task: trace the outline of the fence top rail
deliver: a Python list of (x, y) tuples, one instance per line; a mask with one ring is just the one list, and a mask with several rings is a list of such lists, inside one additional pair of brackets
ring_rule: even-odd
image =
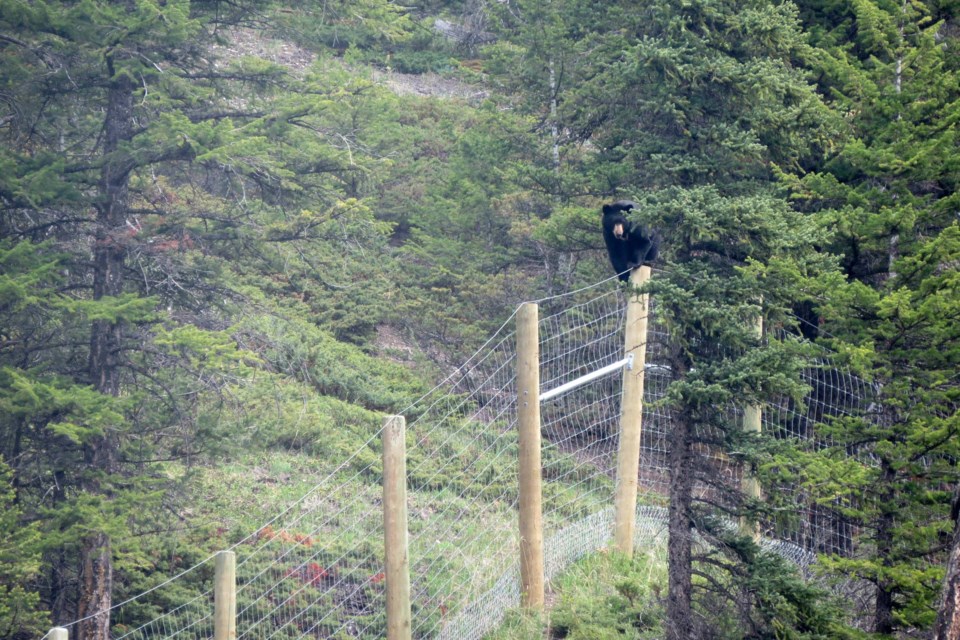
[(633, 366), (634, 355), (631, 353), (624, 358), (566, 383), (546, 392), (540, 393), (540, 401), (543, 402), (555, 398), (592, 381), (626, 367), (628, 370), (632, 370)]

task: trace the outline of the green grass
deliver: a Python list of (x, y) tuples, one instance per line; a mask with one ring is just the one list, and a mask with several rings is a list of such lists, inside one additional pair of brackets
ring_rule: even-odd
[(545, 638), (565, 638), (569, 640), (652, 639), (661, 637), (663, 613), (660, 595), (665, 592), (667, 576), (663, 547), (638, 549), (632, 559), (618, 552), (603, 550), (576, 563), (554, 581), (545, 613), (512, 611), (498, 630), (487, 637), (491, 640), (541, 640)]
[[(308, 384), (263, 374), (236, 393), (244, 409), (228, 426), (233, 438), (216, 468), (168, 464), (169, 476), (182, 480), (183, 501), (193, 506), (186, 514), (188, 526), (196, 527), (190, 559), (199, 559), (245, 539), (239, 555), (246, 558), (262, 540), (277, 541), (250, 561), (241, 573), (248, 578), (274, 564), (290, 574), (276, 590), (289, 587), (291, 601), (303, 595), (303, 567), (318, 564), (358, 583), (377, 573), (382, 556), (379, 514), (381, 463), (377, 433), (383, 416), (378, 412), (314, 393)], [(419, 424), (408, 432), (408, 444), (424, 440), (408, 452), (412, 587), (424, 594), (413, 604), (420, 628), (438, 627), (491, 587), (516, 555), (516, 434), (497, 423), (491, 426), (463, 418), (450, 424)], [(613, 489), (612, 479), (588, 465), (581, 465), (575, 456), (552, 447), (544, 453), (544, 498), (549, 513), (547, 525), (556, 529), (611, 505)], [(370, 587), (361, 625), (373, 632), (380, 627), (379, 587)], [(625, 598), (632, 607), (644, 583), (627, 581), (604, 596)], [(315, 603), (317, 611), (342, 604), (335, 599)], [(178, 550), (178, 570), (187, 560), (184, 552)], [(291, 515), (271, 521), (290, 505)], [(292, 634), (306, 620), (305, 613), (290, 630)], [(208, 579), (201, 575), (196, 588), (206, 588)], [(309, 545), (302, 548), (297, 541), (310, 539)]]

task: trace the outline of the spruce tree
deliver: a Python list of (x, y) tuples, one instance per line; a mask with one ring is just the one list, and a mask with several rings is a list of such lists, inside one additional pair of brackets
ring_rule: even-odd
[(46, 615), (38, 609), (39, 594), (30, 588), (31, 578), (36, 576), (40, 568), (40, 557), (39, 530), (35, 523), (25, 526), (20, 522), (21, 508), (16, 504), (12, 470), (0, 458), (0, 539), (0, 635), (11, 640), (24, 640), (42, 635), (49, 623)]
[(80, 618), (78, 639), (109, 638), (110, 612), (118, 566), (138, 553), (136, 532), (155, 518), (163, 529), (164, 460), (195, 457), (219, 446), (223, 434), (197, 418), (205, 402), (215, 406), (246, 370), (237, 341), (229, 330), (244, 293), (263, 283), (258, 270), (274, 275), (288, 245), (312, 267), (342, 261), (337, 245), (362, 246), (382, 240), (383, 226), (372, 222), (372, 211), (353, 193), (366, 159), (325, 139), (317, 120), (343, 90), (308, 72), (293, 80), (286, 69), (261, 59), (230, 54), (230, 38), (266, 21), (269, 2), (213, 3), (165, 0), (55, 2), (0, 0), (0, 78), (5, 106), (0, 153), (0, 255), (4, 268), (0, 354), (0, 397), (7, 409), (0, 418), (0, 451), (14, 469), (16, 496), (51, 535), (44, 538), (44, 561), (53, 579), (40, 591), (57, 624)]
[(953, 529), (949, 513), (950, 497), (957, 484), (957, 389), (955, 374), (960, 362), (960, 343), (956, 328), (958, 306), (957, 265), (958, 256), (956, 135), (953, 125), (959, 96), (955, 6), (939, 3), (840, 3), (802, 2), (802, 15), (815, 47), (819, 83), (832, 108), (844, 118), (845, 134), (823, 164), (796, 184), (797, 198), (834, 236), (824, 248), (840, 255), (849, 284), (826, 294), (822, 314), (834, 346), (875, 385), (877, 413), (822, 427), (840, 453), (856, 452), (854, 468), (830, 471), (831, 465), (807, 466), (810, 488), (823, 487), (824, 476), (834, 472), (845, 512), (859, 532), (861, 557), (832, 561), (838, 573), (855, 575), (874, 585), (873, 628), (881, 633), (932, 626), (942, 573), (942, 551)]
[[(798, 373), (806, 359), (793, 340), (779, 341), (772, 333), (759, 340), (752, 329), (760, 315), (771, 325), (791, 324), (789, 310), (812, 279), (832, 271), (831, 260), (812, 251), (812, 245), (824, 241), (813, 223), (792, 208), (777, 177), (810, 167), (830, 142), (829, 114), (800, 67), (808, 54), (794, 5), (783, 3), (695, 1), (681, 4), (612, 5), (577, 22), (573, 8), (553, 10), (564, 17), (577, 79), (567, 82), (556, 120), (563, 124), (569, 151), (560, 172), (597, 197), (636, 199), (635, 219), (662, 230), (661, 267), (648, 286), (668, 335), (665, 356), (672, 375), (665, 402), (672, 415), (668, 457), (670, 468), (668, 638), (685, 639), (707, 634), (694, 609), (716, 599), (726, 602), (758, 636), (771, 631), (770, 613), (751, 588), (737, 585), (746, 573), (737, 568), (757, 561), (748, 541), (728, 533), (723, 518), (755, 517), (755, 504), (719, 474), (718, 460), (756, 461), (758, 439), (744, 436), (734, 406), (764, 402), (779, 393), (799, 393)], [(695, 533), (709, 537), (716, 549), (699, 555), (692, 545)], [(541, 66), (548, 55), (538, 53)]]

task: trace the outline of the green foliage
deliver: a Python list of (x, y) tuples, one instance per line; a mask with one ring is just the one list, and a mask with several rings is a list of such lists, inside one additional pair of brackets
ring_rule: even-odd
[[(745, 573), (728, 591), (717, 587), (729, 578), (724, 572), (708, 568), (702, 575), (710, 594), (702, 603), (707, 617), (720, 625), (719, 637), (737, 638), (741, 637), (772, 638), (788, 640), (817, 640), (862, 638), (866, 635), (844, 623), (844, 613), (839, 602), (824, 588), (810, 583), (790, 561), (772, 552), (762, 550), (751, 537), (719, 533), (725, 541), (722, 550), (714, 554), (709, 567), (721, 567), (725, 560), (736, 558), (743, 565)], [(732, 616), (732, 611), (738, 607), (748, 615)], [(725, 601), (731, 593), (737, 593), (730, 601)]]
[[(799, 66), (813, 54), (800, 28), (797, 11), (790, 4), (695, 2), (678, 5), (656, 4), (639, 9), (615, 3), (602, 14), (583, 16), (571, 5), (553, 5), (550, 12), (535, 12), (536, 2), (502, 11), (501, 21), (510, 41), (493, 47), (493, 68), (529, 100), (524, 105), (542, 118), (544, 137), (549, 130), (559, 151), (554, 157), (555, 193), (583, 189), (612, 199), (623, 194), (638, 202), (633, 219), (663, 231), (659, 272), (648, 286), (669, 336), (665, 356), (673, 377), (664, 399), (676, 418), (670, 446), (675, 450), (672, 477), (696, 478), (715, 488), (725, 481), (709, 474), (710, 465), (694, 463), (693, 442), (717, 456), (732, 451), (753, 461), (764, 458), (757, 442), (743, 440), (738, 422), (717, 407), (801, 394), (800, 373), (810, 354), (788, 342), (760, 344), (750, 331), (756, 316), (788, 326), (792, 305), (834, 278), (834, 261), (809, 249), (827, 239), (822, 229), (794, 209), (777, 183), (784, 173), (800, 172), (830, 146), (837, 124)], [(590, 227), (588, 215), (567, 215), (543, 227), (547, 239), (575, 248), (574, 230)], [(671, 599), (672, 638), (692, 631), (687, 594)], [(737, 557), (720, 585), (735, 592), (750, 573), (754, 558)], [(674, 508), (690, 518), (693, 479), (687, 488), (671, 492)], [(671, 566), (671, 589), (688, 579), (693, 566)], [(689, 530), (671, 525), (671, 541), (689, 545)], [(745, 500), (729, 500), (724, 506), (734, 513), (745, 513)], [(700, 598), (710, 598), (710, 585), (700, 585)], [(786, 615), (785, 628), (804, 625)]]
[(354, 346), (337, 341), (327, 332), (306, 321), (291, 317), (284, 318), (261, 315), (246, 318), (237, 325), (236, 329), (263, 345), (255, 351), (273, 369), (309, 385), (320, 395), (333, 397), (348, 403), (365, 407), (370, 410), (399, 411), (425, 390), (420, 380), (409, 370), (391, 361), (369, 356)]
[(656, 553), (638, 554), (634, 560), (617, 553), (611, 552), (583, 562), (574, 570), (563, 576), (559, 582), (560, 601), (550, 617), (551, 632), (561, 637), (600, 640), (606, 638), (653, 638), (662, 635), (661, 623), (663, 612), (657, 597), (665, 586), (665, 565)]
[(551, 637), (590, 640), (617, 638), (649, 639), (662, 637), (662, 605), (659, 600), (666, 583), (665, 564), (661, 549), (655, 546), (628, 558), (619, 553), (604, 550), (579, 561), (558, 577), (552, 585), (555, 602), (549, 611), (539, 616), (534, 613), (513, 613), (497, 631), (489, 637), (495, 640), (525, 640), (543, 637), (545, 632)]
[(337, 0), (324, 6), (322, 10), (304, 6), (288, 6), (276, 16), (273, 26), (282, 34), (302, 44), (315, 46), (321, 44), (341, 51), (351, 47), (366, 49), (377, 49), (410, 39), (414, 25), (406, 7), (384, 0)]
[[(702, 0), (595, 5), (514, 1), (481, 7), (484, 27), (498, 32), (471, 69), (483, 69), (484, 87), (457, 87), (469, 100), (442, 94), (457, 80), (455, 55), (432, 29), (430, 11), (481, 11), (465, 3), (431, 3), (411, 11), (388, 1), (331, 2), (323, 10), (284, 3), (0, 1), (0, 452), (12, 468), (15, 505), (0, 526), (22, 548), (21, 592), (0, 597), (0, 636), (6, 615), (74, 600), (80, 540), (97, 529), (110, 532), (116, 556), (118, 597), (158, 583), (209, 553), (220, 541), (205, 514), (190, 515), (187, 504), (223, 502), (230, 536), (259, 524), (244, 512), (267, 513), (271, 502), (249, 488), (232, 504), (196, 465), (219, 464), (238, 487), (251, 458), (282, 475), (325, 471), (356, 451), (354, 470), (378, 470), (378, 452), (362, 445), (379, 428), (379, 412), (399, 412), (431, 384), (425, 379), (461, 360), (496, 329), (520, 301), (572, 289), (609, 275), (598, 232), (598, 200), (624, 196), (638, 200), (635, 219), (664, 231), (662, 268), (651, 287), (670, 333), (675, 380), (667, 401), (713, 435), (712, 445), (751, 463), (772, 484), (797, 481), (863, 532), (887, 531), (868, 540), (866, 556), (832, 566), (868, 579), (892, 594), (897, 626), (923, 628), (929, 622), (949, 485), (956, 482), (957, 195), (954, 5)], [(761, 312), (770, 326), (793, 327), (797, 301), (813, 301), (845, 361), (877, 384), (883, 420), (861, 415), (817, 426), (834, 445), (800, 455), (787, 444), (745, 438), (715, 407), (803, 391), (797, 374), (811, 352), (791, 340), (758, 344), (748, 327)], [(803, 604), (815, 598), (756, 553), (733, 555), (746, 568), (721, 584), (732, 593), (746, 585), (764, 631), (782, 637), (817, 637), (826, 620)], [(656, 607), (626, 564), (618, 586), (560, 616), (574, 636), (656, 633), (645, 624)], [(462, 425), (478, 457), (486, 447), (500, 454), (471, 499), (510, 495), (512, 440), (490, 442), (473, 425)], [(466, 488), (435, 460), (417, 460), (419, 500), (453, 500)], [(394, 93), (362, 64), (390, 68), (389, 84), (408, 82), (400, 73), (445, 73), (428, 98)], [(92, 339), (107, 332), (115, 337), (116, 394), (91, 366)], [(189, 578), (169, 601), (142, 602), (124, 627), (194, 596), (207, 575)], [(404, 365), (386, 360), (380, 335), (389, 329)], [(272, 46), (306, 59), (299, 67), (257, 49)], [(548, 475), (569, 472), (569, 460), (549, 459)], [(97, 257), (114, 256), (119, 267), (109, 279)], [(106, 190), (104, 175), (115, 172), (121, 191)], [(546, 491), (563, 500), (565, 486), (549, 482)]]
[[(232, 328), (238, 289), (268, 279), (275, 265), (296, 256), (315, 273), (348, 252), (336, 249), (357, 237), (357, 250), (383, 237), (384, 226), (339, 181), (359, 171), (349, 151), (316, 139), (344, 111), (332, 108), (341, 89), (309, 80), (298, 94), (277, 90), (288, 78), (285, 68), (240, 55), (217, 67), (217, 35), (245, 6), (209, 13), (202, 4), (147, 2), (127, 3), (90, 2), (70, 4), (4, 2), (0, 30), (18, 35), (4, 41), (2, 83), (16, 109), (7, 123), (2, 163), (9, 168), (0, 187), (4, 241), (0, 248), (3, 339), (0, 343), (1, 452), (17, 467), (17, 498), (44, 533), (44, 573), (58, 576), (40, 593), (46, 603), (87, 598), (91, 584), (76, 582), (85, 539), (97, 532), (110, 536), (117, 597), (140, 585), (151, 568), (164, 570), (148, 548), (157, 541), (142, 530), (168, 531), (181, 525), (157, 522), (164, 509), (180, 510), (183, 495), (161, 470), (161, 460), (198, 458), (225, 450), (238, 390), (265, 361), (238, 345), (245, 327)], [(323, 333), (321, 366), (336, 362), (340, 370), (312, 372), (316, 386), (333, 395), (364, 396), (367, 386), (356, 372), (377, 363)], [(390, 372), (377, 406), (404, 401), (417, 385), (405, 371)], [(369, 336), (362, 307), (335, 330)], [(318, 319), (363, 300), (328, 300)], [(230, 268), (234, 259), (251, 255), (248, 270)], [(359, 260), (350, 263), (351, 277), (360, 280)]]
[(38, 606), (40, 601), (39, 594), (28, 586), (40, 571), (40, 534), (37, 523), (22, 524), (20, 507), (14, 501), (16, 493), (14, 488), (12, 471), (0, 457), (0, 635), (15, 640), (38, 636), (49, 626), (49, 618)]
[[(960, 477), (955, 466), (957, 425), (955, 372), (960, 361), (954, 324), (957, 305), (957, 224), (955, 219), (956, 167), (951, 150), (957, 94), (955, 40), (947, 25), (956, 18), (956, 7), (920, 2), (898, 5), (803, 2), (800, 11), (817, 51), (813, 63), (832, 108), (845, 115), (845, 128), (836, 150), (813, 172), (792, 183), (797, 201), (834, 235), (828, 247), (839, 255), (850, 284), (837, 285), (822, 298), (822, 314), (832, 334), (829, 344), (875, 385), (882, 414), (858, 416), (819, 427), (835, 443), (798, 476), (825, 502), (836, 495), (841, 509), (863, 531), (865, 555), (856, 559), (831, 558), (828, 565), (840, 573), (858, 575), (878, 587), (873, 626), (882, 633), (931, 626), (940, 587), (939, 547), (952, 526), (948, 519), (950, 492)], [(841, 455), (852, 450), (862, 454), (853, 460)]]

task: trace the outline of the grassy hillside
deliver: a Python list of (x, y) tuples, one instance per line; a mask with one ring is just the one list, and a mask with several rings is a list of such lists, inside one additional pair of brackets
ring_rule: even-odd
[[(222, 13), (200, 5), (185, 14), (176, 2), (124, 12), (105, 2), (84, 7), (25, 3), (4, 11), (4, 27), (43, 55), (11, 57), (3, 81), (18, 85), (4, 155), (2, 239), (2, 361), (0, 369), (4, 475), (16, 508), (4, 530), (24, 530), (11, 553), (20, 560), (11, 579), (26, 586), (0, 614), (0, 636), (31, 639), (53, 624), (82, 617), (82, 568), (110, 539), (114, 603), (160, 583), (218, 549), (256, 533), (278, 509), (336, 471), (355, 451), (354, 469), (378, 462), (369, 442), (384, 416), (412, 403), (474, 350), (521, 300), (538, 295), (553, 257), (530, 231), (542, 214), (518, 182), (518, 150), (530, 141), (529, 122), (493, 101), (476, 68), (460, 63), (474, 53), (432, 30), (432, 16), (405, 13), (388, 4), (369, 2), (359, 22), (354, 7), (332, 6), (323, 16), (307, 8), (234, 6)], [(113, 59), (98, 44), (104, 31), (117, 34), (138, 56)], [(150, 612), (174, 606), (186, 592), (122, 620), (125, 629)], [(124, 176), (116, 192), (98, 177), (104, 165)], [(115, 67), (141, 65), (134, 83), (116, 80)], [(65, 93), (46, 81), (48, 71), (64, 81)], [(112, 128), (111, 146), (102, 146), (98, 131)], [(361, 476), (352, 490), (364, 493), (371, 477)], [(44, 118), (32, 124), (28, 116), (43, 103)], [(138, 25), (110, 31), (125, 19)], [(443, 477), (430, 491), (443, 492)]]

